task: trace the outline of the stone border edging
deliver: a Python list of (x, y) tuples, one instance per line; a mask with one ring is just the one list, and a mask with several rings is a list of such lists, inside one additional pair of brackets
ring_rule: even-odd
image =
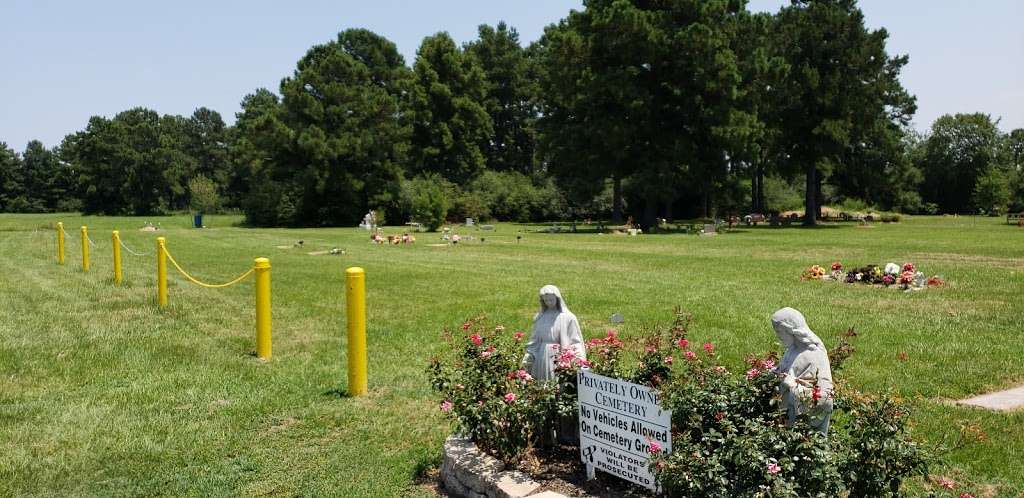
[(542, 485), (523, 473), (515, 470), (505, 470), (505, 465), (497, 459), (484, 453), (468, 438), (453, 435), (448, 437), (444, 444), (444, 457), (440, 473), (440, 478), (445, 491), (453, 496), (465, 498), (523, 498), (532, 496), (538, 498), (567, 498), (563, 495), (549, 491), (537, 493)]

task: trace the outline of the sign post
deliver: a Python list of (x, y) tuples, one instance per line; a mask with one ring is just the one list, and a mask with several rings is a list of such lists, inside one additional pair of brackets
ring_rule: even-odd
[(603, 471), (653, 490), (658, 488), (655, 478), (648, 468), (652, 445), (659, 448), (661, 452), (671, 452), (671, 412), (660, 407), (660, 396), (656, 389), (592, 373), (582, 368), (578, 375), (580, 445), (582, 462), (587, 466), (587, 478), (593, 478), (595, 469)]

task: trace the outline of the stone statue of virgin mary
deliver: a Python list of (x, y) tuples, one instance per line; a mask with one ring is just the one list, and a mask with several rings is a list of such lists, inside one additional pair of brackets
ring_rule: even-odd
[(571, 350), (579, 359), (586, 359), (586, 352), (580, 327), (577, 318), (567, 307), (558, 288), (552, 285), (545, 285), (539, 291), (540, 310), (534, 317), (531, 335), (525, 347), (525, 353), (522, 363), (529, 373), (536, 379), (540, 381), (554, 378), (555, 360), (564, 350)]
[(820, 338), (810, 329), (803, 315), (795, 309), (787, 307), (774, 312), (771, 319), (774, 330), (779, 340), (786, 349), (775, 371), (780, 377), (779, 389), (782, 396), (782, 403), (787, 412), (788, 425), (793, 425), (798, 415), (808, 415), (810, 426), (823, 434), (827, 434), (833, 407), (833, 384), (828, 353)]

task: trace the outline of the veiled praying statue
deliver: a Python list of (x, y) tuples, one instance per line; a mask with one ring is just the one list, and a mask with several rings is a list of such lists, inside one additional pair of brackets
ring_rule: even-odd
[(538, 380), (554, 379), (555, 361), (562, 351), (571, 350), (580, 359), (586, 359), (586, 352), (580, 327), (577, 318), (567, 307), (558, 288), (552, 285), (546, 285), (540, 289), (540, 311), (535, 315), (530, 338), (525, 347), (525, 353), (522, 363), (529, 373)]
[(833, 406), (833, 385), (829, 359), (827, 351), (821, 340), (808, 326), (805, 318), (798, 310), (787, 307), (775, 312), (771, 319), (774, 330), (779, 340), (785, 348), (785, 352), (776, 369), (780, 377), (780, 389), (783, 405), (787, 412), (789, 426), (793, 425), (798, 415), (806, 414), (811, 427), (827, 435)]

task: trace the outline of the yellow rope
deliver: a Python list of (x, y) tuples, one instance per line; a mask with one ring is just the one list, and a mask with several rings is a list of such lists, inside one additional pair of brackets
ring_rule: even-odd
[(188, 274), (175, 260), (165, 248), (165, 253), (168, 259), (177, 270), (185, 277), (192, 282), (203, 287), (210, 288), (224, 288), (239, 283), (253, 273), (254, 269), (250, 269), (233, 280), (223, 284), (208, 284), (200, 281)]

